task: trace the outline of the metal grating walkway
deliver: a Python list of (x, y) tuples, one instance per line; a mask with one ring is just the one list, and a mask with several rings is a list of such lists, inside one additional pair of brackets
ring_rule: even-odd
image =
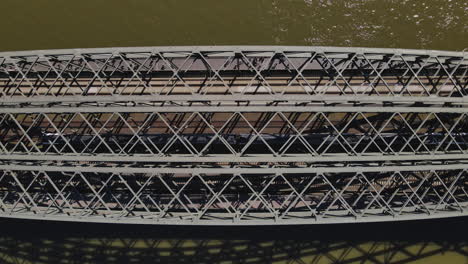
[(468, 56), (461, 52), (321, 47), (236, 46), (232, 47), (162, 47), (62, 50), (0, 53), (0, 217), (9, 217), (77, 221), (159, 224), (232, 225), (267, 224), (298, 224), (388, 221), (459, 216), (468, 215), (468, 89), (467, 84)]

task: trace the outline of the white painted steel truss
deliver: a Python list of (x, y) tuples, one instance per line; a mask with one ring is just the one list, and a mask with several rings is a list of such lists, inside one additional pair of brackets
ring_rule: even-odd
[(457, 52), (321, 47), (238, 47), (162, 47), (40, 51), (0, 53), (0, 216), (9, 217), (82, 221), (160, 224), (248, 225), (253, 224), (303, 224), (403, 220), (467, 215), (468, 121), (467, 56)]

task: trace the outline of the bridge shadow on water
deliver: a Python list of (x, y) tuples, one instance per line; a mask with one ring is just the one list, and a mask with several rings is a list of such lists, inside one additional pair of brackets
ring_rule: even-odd
[(295, 263), (299, 264), (312, 263), (377, 263), (387, 264), (406, 263), (431, 263), (468, 264), (468, 217), (437, 220), (368, 224), (262, 227), (181, 227), (70, 223), (12, 220), (0, 220), (0, 263), (168, 263)]

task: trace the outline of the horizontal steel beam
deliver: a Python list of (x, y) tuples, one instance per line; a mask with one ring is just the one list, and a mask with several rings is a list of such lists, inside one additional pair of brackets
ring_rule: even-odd
[(102, 162), (169, 162), (194, 163), (217, 162), (224, 163), (228, 162), (237, 163), (262, 162), (308, 162), (312, 163), (325, 162), (359, 162), (382, 161), (396, 161), (443, 160), (468, 160), (468, 154), (445, 154), (442, 153), (433, 155), (413, 155), (409, 154), (389, 155), (362, 155), (358, 156), (338, 155), (325, 155), (321, 156), (301, 155), (287, 155), (279, 157), (275, 157), (271, 155), (250, 155), (239, 157), (231, 155), (222, 155), (197, 157), (189, 155), (157, 156), (140, 155), (124, 156), (100, 154), (90, 155), (48, 155), (26, 154), (0, 154), (0, 160), (13, 160), (36, 161), (59, 161)]
[[(225, 220), (215, 219), (194, 219), (172, 218), (166, 219), (155, 218), (127, 217), (121, 217), (87, 216), (70, 216), (66, 214), (46, 214), (22, 213), (14, 214), (0, 213), (0, 217), (6, 218), (19, 219), (44, 220), (72, 222), (101, 223), (126, 224), (159, 225), (182, 225), (213, 226), (230, 226), (235, 225), (239, 226), (278, 225), (296, 225), (319, 224), (334, 224), (357, 223), (383, 222), (398, 221), (407, 221), (446, 218), (468, 216), (468, 209), (463, 212), (452, 212), (448, 211), (430, 215), (423, 213), (402, 214), (396, 217), (391, 215), (386, 216), (364, 217), (355, 218), (351, 216), (337, 217), (329, 217), (311, 218), (303, 219), (299, 218), (273, 219), (240, 220), (234, 219)], [(226, 214), (226, 217), (233, 217), (230, 215)]]
[(32, 51), (0, 52), (0, 57), (35, 56), (48, 56), (71, 55), (79, 56), (81, 54), (98, 54), (141, 53), (141, 57), (146, 57), (148, 53), (152, 54), (163, 53), (185, 53), (188, 55), (193, 53), (208, 52), (212, 57), (220, 56), (219, 52), (224, 56), (234, 54), (240, 52), (248, 52), (252, 53), (259, 52), (263, 53), (268, 52), (273, 53), (294, 52), (296, 57), (308, 57), (311, 55), (302, 53), (328, 53), (333, 54), (346, 53), (372, 55), (381, 54), (398, 54), (402, 56), (430, 56), (453, 57), (468, 58), (468, 53), (453, 51), (427, 50), (405, 49), (375, 48), (343, 47), (321, 46), (160, 46), (158, 47), (139, 47), (117, 48), (103, 48), (81, 49), (36, 50)]
[(417, 96), (379, 96), (363, 95), (359, 96), (339, 95), (309, 95), (305, 94), (297, 95), (273, 95), (269, 94), (255, 95), (201, 95), (151, 95), (131, 96), (120, 95), (84, 96), (61, 96), (57, 97), (49, 96), (34, 96), (28, 97), (18, 96), (6, 97), (0, 98), (0, 104), (37, 103), (64, 103), (97, 102), (102, 103), (129, 102), (156, 102), (179, 101), (218, 101), (222, 102), (227, 101), (247, 101), (254, 102), (285, 101), (293, 103), (296, 102), (354, 102), (379, 103), (387, 102), (404, 103), (413, 103), (417, 102), (428, 103), (458, 103), (463, 104), (468, 103), (468, 96), (458, 97)]
[(93, 167), (75, 166), (23, 165), (0, 165), (0, 170), (15, 171), (37, 171), (60, 172), (79, 172), (112, 173), (122, 173), (129, 174), (136, 173), (159, 174), (235, 174), (259, 174), (270, 173), (274, 174), (311, 173), (336, 173), (359, 172), (384, 172), (407, 171), (431, 171), (454, 170), (464, 170), (468, 169), (468, 164), (451, 164), (449, 165), (429, 165), (407, 166), (387, 166), (365, 167), (325, 167), (303, 168), (298, 168), (294, 167), (290, 168), (233, 168), (229, 167), (219, 168), (163, 168), (133, 167)]
[(394, 113), (468, 113), (468, 107), (463, 108), (445, 107), (365, 107), (361, 106), (357, 107), (341, 106), (143, 106), (97, 107), (81, 106), (83, 107), (24, 107), (20, 108), (14, 107), (4, 107), (0, 108), (0, 113), (12, 113), (16, 114), (27, 113), (102, 113), (125, 112), (145, 113), (152, 112), (347, 112)]

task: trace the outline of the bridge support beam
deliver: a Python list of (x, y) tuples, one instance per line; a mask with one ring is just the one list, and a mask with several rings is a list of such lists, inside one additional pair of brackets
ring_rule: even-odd
[(468, 215), (468, 56), (458, 52), (320, 47), (240, 47), (164, 47), (41, 51), (0, 53), (0, 217), (7, 217), (75, 221), (150, 224), (227, 225), (345, 223), (423, 219)]

